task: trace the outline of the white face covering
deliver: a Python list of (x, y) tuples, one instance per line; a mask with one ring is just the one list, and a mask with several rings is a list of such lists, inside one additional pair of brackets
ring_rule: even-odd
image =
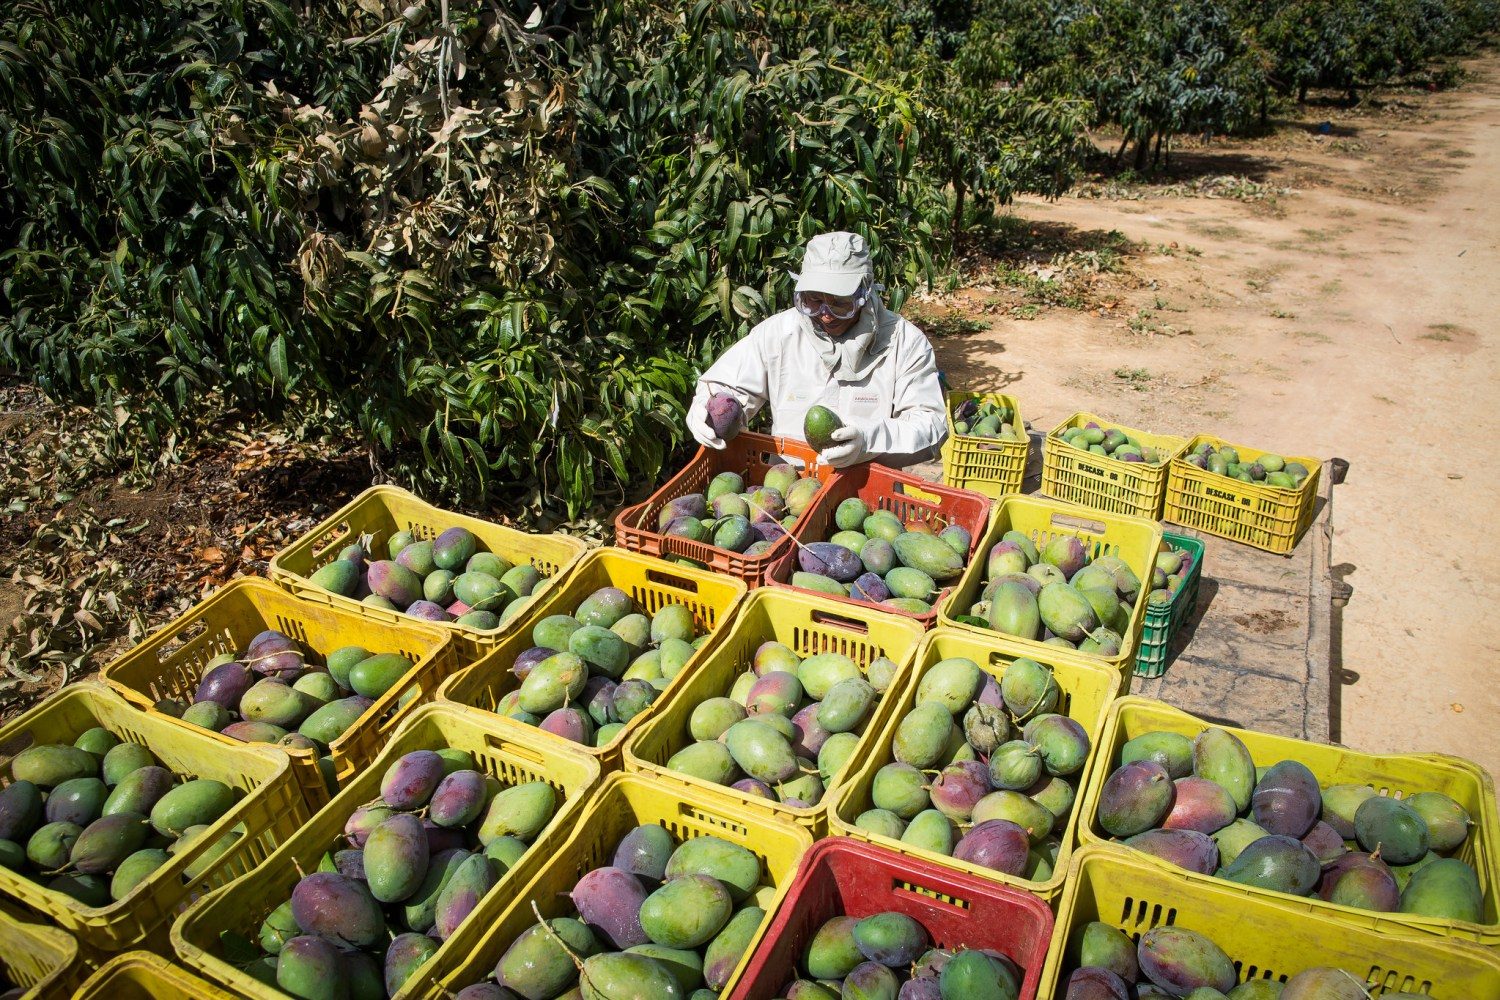
[(827, 335), (808, 317), (799, 315), (799, 319), (812, 334), (819, 356), (830, 369), (832, 377), (840, 381), (856, 381), (865, 375), (872, 362), (878, 359), (879, 349), (874, 350), (878, 324), (878, 314), (884, 310), (878, 299), (872, 298), (860, 312), (852, 327), (836, 339)]

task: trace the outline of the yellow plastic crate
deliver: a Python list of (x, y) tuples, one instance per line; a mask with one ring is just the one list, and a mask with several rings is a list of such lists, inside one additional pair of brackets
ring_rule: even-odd
[[(165, 938), (165, 924), (198, 898), (255, 868), (302, 826), (308, 814), (284, 753), (237, 744), (229, 747), (166, 717), (139, 713), (103, 685), (84, 681), (63, 689), (0, 730), (0, 787), (11, 783), (11, 758), (31, 745), (73, 741), (86, 730), (100, 725), (123, 740), (148, 747), (166, 768), (177, 774), (218, 780), (244, 793), (232, 808), (203, 834), (143, 881), (128, 897), (102, 907), (89, 907), (31, 881), (19, 873), (0, 867), (0, 894), (57, 924), (90, 949), (107, 952), (121, 951)], [(188, 878), (185, 871), (232, 829), (242, 831), (239, 840), (195, 878)]]
[(434, 624), (458, 637), (462, 652), (470, 659), (479, 656), (510, 631), (511, 621), (489, 630), (448, 623), (431, 623), (396, 612), (364, 605), (316, 586), (309, 581), (313, 573), (336, 558), (344, 547), (369, 535), (375, 558), (385, 558), (390, 537), (401, 530), (409, 531), (418, 539), (431, 539), (450, 527), (464, 527), (474, 534), (484, 548), (518, 565), (532, 564), (544, 578), (532, 596), (537, 597), (560, 581), (589, 547), (584, 541), (564, 534), (529, 534), (430, 505), (406, 490), (391, 486), (373, 486), (273, 558), (268, 571), (272, 581), (304, 599), (358, 612), (369, 619), (395, 625)]
[(10, 906), (0, 905), (0, 983), (23, 988), (25, 997), (37, 1000), (61, 1000), (72, 995), (76, 977), (80, 976), (78, 943), (71, 935), (57, 928), (35, 922), (32, 916)]
[[(1140, 431), (1087, 412), (1078, 412), (1051, 430), (1044, 442), (1041, 492), (1049, 496), (1105, 512), (1130, 515), (1155, 520), (1161, 516), (1170, 459), (1180, 455), (1187, 446), (1186, 438)], [(1166, 452), (1167, 459), (1158, 464), (1132, 463), (1082, 450), (1063, 441), (1060, 435), (1070, 427), (1081, 427), (1092, 421), (1104, 429), (1118, 429), (1147, 446)]]
[(182, 1000), (227, 1000), (233, 996), (167, 960), (149, 952), (133, 951), (118, 955), (103, 965), (82, 986), (75, 995), (78, 1000)]
[(1258, 483), (1248, 483), (1187, 464), (1184, 457), (1204, 442), (1219, 447), (1229, 444), (1245, 459), (1253, 462), (1267, 451), (1231, 444), (1214, 436), (1198, 435), (1171, 461), (1162, 519), (1279, 554), (1291, 553), (1314, 517), (1322, 464), (1316, 459), (1300, 456), (1283, 456), (1288, 461), (1303, 464), (1310, 472), (1297, 489), (1285, 489)]
[[(1140, 518), (1094, 511), (1040, 497), (1008, 497), (998, 502), (988, 531), (956, 587), (939, 606), (939, 625), (982, 636), (1000, 636), (1023, 655), (1044, 661), (1057, 654), (1078, 662), (1102, 663), (1122, 672), (1122, 693), (1128, 691), (1138, 642), (1144, 625), (1151, 573), (1163, 536), (1160, 524)], [(1107, 552), (1121, 557), (1141, 581), (1141, 588), (1131, 613), (1129, 630), (1117, 655), (1109, 656), (1072, 651), (956, 621), (976, 601), (985, 584), (988, 552), (1011, 529), (1029, 536), (1039, 549), (1059, 535), (1075, 535), (1082, 541), (1091, 560)]]
[[(909, 684), (911, 664), (925, 631), (915, 620), (808, 594), (761, 587), (747, 598), (731, 629), (706, 660), (683, 681), (669, 701), (625, 746), (625, 768), (643, 773), (665, 785), (683, 785), (725, 798), (746, 814), (764, 816), (802, 827), (819, 837), (826, 830), (828, 805), (839, 786), (852, 774)], [(749, 668), (759, 645), (770, 640), (780, 641), (802, 658), (821, 652), (838, 652), (850, 656), (862, 670), (882, 655), (898, 663), (898, 671), (874, 709), (863, 735), (844, 767), (829, 779), (822, 802), (810, 807), (792, 807), (668, 769), (666, 764), (675, 753), (694, 742), (687, 728), (692, 711), (704, 700), (728, 694), (738, 676)]]
[[(564, 839), (574, 833), (600, 774), (597, 764), (583, 754), (550, 749), (544, 752), (512, 738), (472, 712), (449, 705), (426, 705), (407, 719), (379, 756), (259, 869), (189, 910), (171, 928), (171, 944), (180, 959), (199, 974), (239, 995), (264, 1000), (275, 1000), (283, 995), (255, 980), (225, 959), (220, 934), (228, 930), (254, 941), (264, 917), (289, 897), (302, 875), (316, 870), (323, 853), (341, 841), (346, 820), (358, 807), (379, 798), (381, 782), (388, 767), (406, 753), (420, 749), (456, 748), (472, 753), (480, 769), (507, 786), (541, 780), (558, 790), (561, 800), (554, 817), (515, 866), (506, 872), (460, 927), (429, 960), (426, 973), (433, 978), (454, 967), (472, 952), (482, 929), (490, 926), (516, 891), (556, 854)], [(398, 995), (405, 997), (420, 995), (413, 985)]]
[[(329, 749), (335, 778), (341, 782), (372, 759), (405, 715), (435, 696), (438, 687), (459, 665), (459, 654), (449, 634), (434, 624), (403, 618), (399, 623), (385, 624), (341, 607), (304, 601), (263, 580), (244, 578), (230, 583), (103, 669), (101, 678), (136, 708), (229, 747), (253, 746), (164, 714), (154, 707), (159, 700), (171, 698), (191, 703), (207, 662), (221, 653), (243, 649), (262, 630), (275, 628), (298, 642), (305, 652), (322, 656), (346, 645), (359, 645), (375, 653), (399, 653), (414, 661), (414, 667), (375, 703)], [(280, 748), (292, 758), (294, 775), (312, 812), (324, 805), (331, 796), (314, 750)]]
[(1183, 879), (1137, 859), (1142, 855), (1098, 844), (1077, 851), (1066, 880), (1038, 998), (1060, 998), (1075, 964), (1082, 927), (1098, 920), (1138, 941), (1142, 933), (1167, 924), (1199, 932), (1212, 940), (1232, 959), (1240, 982), (1263, 979), (1283, 982), (1310, 967), (1338, 967), (1360, 978), (1373, 998), (1406, 991), (1439, 1000), (1477, 1000), (1500, 997), (1500, 952), (1445, 938), (1393, 935), (1377, 929), (1332, 923), (1310, 907), (1280, 905), (1241, 891), (1243, 887), (1212, 881)]
[[(719, 642), (719, 630), (735, 617), (737, 606), (746, 594), (746, 584), (731, 577), (674, 564), (611, 546), (588, 553), (564, 582), (523, 614), (517, 629), (481, 659), (446, 682), (438, 693), (439, 700), (483, 711), (496, 724), (540, 746), (567, 748), (594, 757), (604, 772), (617, 768), (626, 741), (663, 707)], [(692, 611), (696, 625), (715, 634), (692, 656), (650, 708), (636, 716), (604, 747), (584, 746), (494, 713), (499, 701), (521, 684), (510, 667), (518, 655), (533, 645), (531, 634), (536, 623), (550, 614), (571, 614), (591, 592), (608, 585), (622, 589), (649, 615), (669, 604), (682, 604)]]
[[(830, 832), (876, 844), (892, 850), (1027, 890), (1051, 901), (1058, 895), (1066, 872), (1082, 807), (1083, 795), (1100, 746), (1108, 710), (1118, 693), (1122, 676), (1111, 667), (1016, 651), (1003, 636), (982, 637), (941, 627), (927, 636), (918, 652), (910, 680), (874, 742), (860, 760), (858, 774), (849, 779), (830, 806)], [(1060, 834), (1062, 844), (1053, 873), (1047, 880), (1033, 881), (1003, 873), (862, 830), (853, 825), (856, 818), (872, 806), (871, 795), (876, 773), (893, 759), (891, 744), (901, 719), (915, 707), (917, 687), (928, 669), (944, 658), (966, 656), (999, 681), (1015, 659), (1025, 656), (1051, 667), (1062, 694), (1056, 712), (1077, 721), (1088, 734), (1091, 744), (1090, 758), (1079, 773), (1074, 808)]]
[[(1273, 900), (1276, 905), (1319, 914), (1323, 919), (1389, 934), (1420, 932), (1500, 946), (1500, 848), (1495, 841), (1500, 828), (1493, 783), (1485, 770), (1462, 758), (1436, 754), (1368, 754), (1291, 738), (1226, 727), (1245, 744), (1258, 768), (1286, 760), (1298, 760), (1309, 768), (1323, 787), (1335, 784), (1371, 784), (1379, 794), (1400, 797), (1420, 791), (1438, 791), (1458, 801), (1475, 823), (1458, 856), (1477, 871), (1484, 900), (1484, 920), (1477, 924), (1395, 913), (1379, 913), (1232, 883), (1190, 873), (1135, 851), (1129, 854), (1170, 870), (1174, 878), (1229, 887), (1236, 893)], [(1091, 774), (1078, 829), (1083, 843), (1104, 843), (1111, 839), (1097, 821), (1098, 802), (1105, 781), (1118, 765), (1121, 749), (1127, 741), (1150, 731), (1165, 730), (1193, 738), (1214, 724), (1162, 703), (1141, 697), (1119, 698), (1110, 711), (1097, 761)]]
[(429, 979), (424, 997), (451, 996), (465, 986), (489, 978), (502, 955), (519, 934), (538, 921), (533, 906), (548, 920), (576, 913), (567, 895), (585, 873), (611, 863), (618, 842), (637, 825), (659, 824), (681, 842), (710, 834), (748, 849), (762, 860), (762, 884), (775, 889), (773, 900), (764, 907), (767, 915), (720, 995), (729, 996), (770, 923), (770, 918), (793, 881), (801, 856), (813, 845), (807, 830), (746, 813), (726, 799), (680, 785), (669, 786), (647, 775), (619, 773), (609, 776), (587, 806), (568, 839), (530, 883), (511, 900), (505, 912), (496, 919), (467, 959), (453, 972), (436, 981)]
[[(1026, 433), (1017, 398), (1006, 394), (950, 391), (945, 394), (948, 435), (941, 448), (944, 484), (970, 490), (994, 499), (1010, 494), (1020, 494), (1023, 485), (1030, 441)], [(955, 407), (969, 399), (1003, 404), (1013, 411), (1012, 425), (1024, 435), (1020, 442), (957, 434), (954, 428), (953, 412)]]

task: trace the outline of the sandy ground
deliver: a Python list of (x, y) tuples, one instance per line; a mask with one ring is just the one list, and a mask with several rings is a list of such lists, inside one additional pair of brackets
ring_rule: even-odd
[(1128, 199), (1027, 200), (1012, 208), (1023, 219), (1075, 228), (1081, 237), (1117, 229), (1136, 245), (1127, 269), (1136, 280), (1111, 310), (1047, 310), (1031, 321), (995, 315), (997, 299), (968, 288), (949, 304), (993, 323), (986, 332), (944, 337), (937, 342), (941, 362), (955, 387), (1009, 386), (1032, 424), (1044, 430), (1077, 409), (1090, 410), (1138, 427), (1188, 436), (1202, 431), (1268, 450), (1348, 459), (1349, 477), (1335, 492), (1333, 559), (1354, 589), (1343, 618), (1341, 713), (1334, 730), (1351, 747), (1376, 752), (1428, 750), (1464, 754), (1500, 774), (1500, 634), (1487, 617), (1500, 603), (1500, 550), (1494, 543), (1500, 477), (1487, 454), (1497, 431), (1500, 256), (1500, 56), (1471, 64), (1473, 78), (1459, 91), (1428, 95), (1388, 95), (1380, 108), (1310, 110), (1314, 124), (1264, 140), (1193, 152), (1180, 161), (1207, 173), (1244, 175), (1285, 193), (1255, 200), (1175, 196)]

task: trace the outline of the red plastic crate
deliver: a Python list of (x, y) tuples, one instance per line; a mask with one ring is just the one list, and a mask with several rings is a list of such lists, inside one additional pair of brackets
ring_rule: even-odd
[(1035, 999), (1053, 931), (1054, 918), (1049, 906), (1033, 895), (871, 845), (838, 837), (820, 840), (806, 855), (728, 1000), (772, 1000), (797, 976), (802, 956), (817, 930), (830, 918), (841, 915), (861, 918), (889, 910), (909, 915), (927, 930), (936, 948), (992, 949), (1010, 957), (1023, 972), (1020, 1000)]
[[(794, 537), (799, 543), (826, 541), (835, 531), (830, 530), (837, 507), (845, 500), (857, 496), (873, 510), (889, 510), (904, 523), (912, 519), (964, 527), (971, 535), (970, 549), (964, 564), (970, 563), (988, 527), (992, 501), (976, 492), (936, 484), (917, 476), (876, 464), (866, 464), (838, 474), (806, 513)], [(916, 615), (893, 607), (830, 595), (790, 585), (793, 573), (800, 569), (796, 547), (788, 542), (787, 549), (773, 564), (766, 583), (806, 594), (813, 594), (910, 618), (930, 629), (937, 623), (939, 603), (958, 582), (961, 576), (943, 585), (928, 614)]]
[[(712, 479), (721, 472), (735, 472), (743, 477), (746, 485), (761, 481), (769, 468), (789, 460), (827, 486), (836, 472), (819, 461), (818, 453), (804, 442), (743, 431), (719, 450), (701, 447), (693, 459), (645, 502), (622, 510), (615, 519), (616, 546), (659, 558), (684, 557), (698, 561), (711, 570), (740, 579), (752, 589), (763, 584), (769, 569), (793, 545), (789, 536), (781, 536), (768, 551), (758, 556), (749, 556), (681, 537), (664, 535), (655, 530), (659, 511), (674, 498), (694, 493), (704, 493)], [(791, 530), (794, 535), (803, 529), (816, 504), (816, 498)]]

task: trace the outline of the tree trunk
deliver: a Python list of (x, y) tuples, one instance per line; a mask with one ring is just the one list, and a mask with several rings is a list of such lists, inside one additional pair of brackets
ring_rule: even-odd
[(955, 202), (955, 208), (950, 231), (950, 253), (955, 252), (959, 235), (962, 230), (966, 201), (966, 189), (962, 180), (955, 178), (952, 182), (955, 188), (956, 195)]
[(1145, 169), (1148, 154), (1150, 150), (1151, 134), (1149, 132), (1138, 139), (1135, 151), (1134, 168), (1138, 173)]
[(1160, 132), (1156, 134), (1155, 146), (1152, 159), (1153, 170), (1157, 169), (1161, 164), (1162, 151), (1164, 132)]
[(1298, 103), (1305, 103), (1307, 98), (1308, 88), (1307, 84), (1304, 83), (1299, 85), (1298, 92)]
[(1130, 139), (1128, 135), (1122, 140), (1121, 145), (1114, 155), (1113, 160), (1114, 166), (1117, 170), (1123, 161), (1124, 155), (1129, 144)]

